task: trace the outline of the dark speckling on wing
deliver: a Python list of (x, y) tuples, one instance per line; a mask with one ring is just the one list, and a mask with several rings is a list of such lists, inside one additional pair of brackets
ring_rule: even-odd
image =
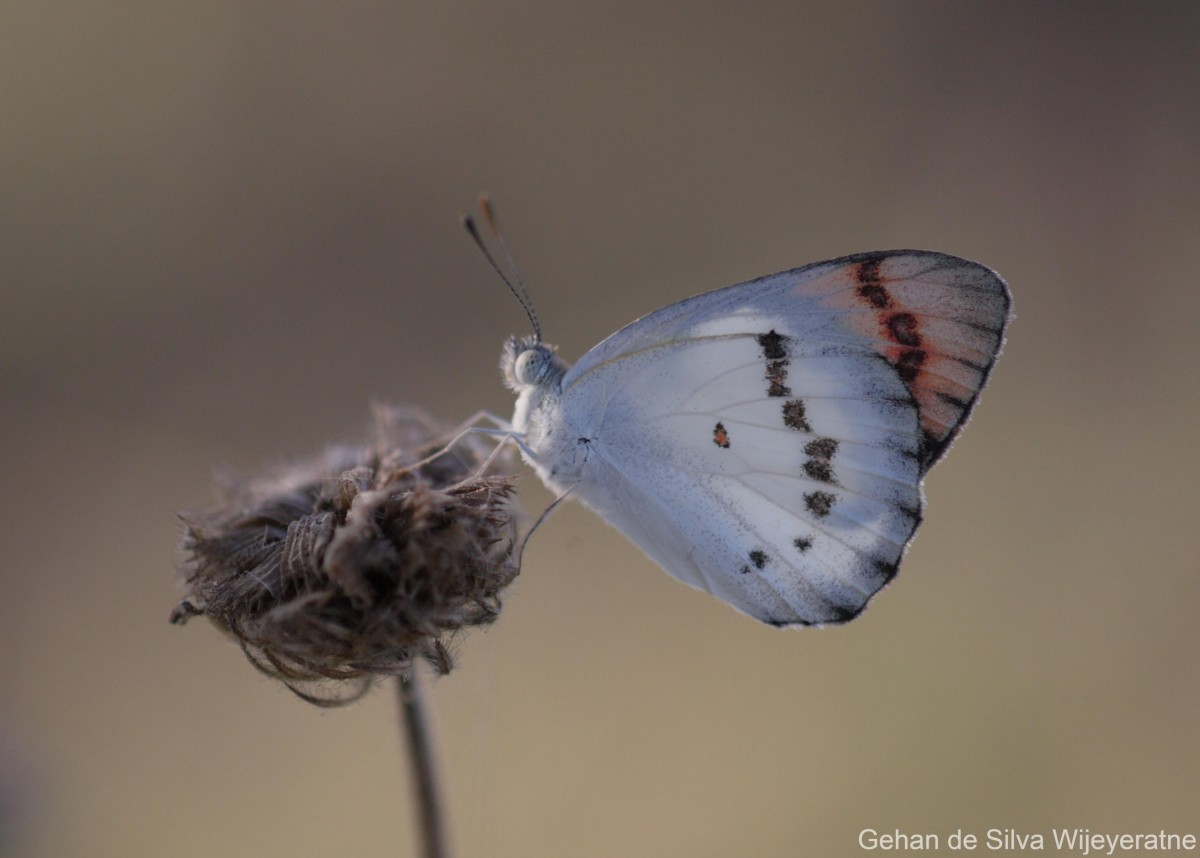
[(811, 433), (812, 429), (806, 418), (806, 410), (804, 402), (799, 399), (793, 399), (784, 403), (782, 408), (783, 422), (789, 428), (802, 432)]
[(804, 499), (806, 507), (812, 514), (818, 518), (825, 518), (831, 513), (833, 506), (836, 501), (836, 495), (822, 491), (816, 491), (804, 494)]
[(818, 438), (808, 443), (805, 447), (805, 453), (810, 457), (803, 465), (804, 473), (811, 479), (822, 482), (831, 483), (836, 483), (832, 460), (838, 449), (838, 441), (832, 438)]

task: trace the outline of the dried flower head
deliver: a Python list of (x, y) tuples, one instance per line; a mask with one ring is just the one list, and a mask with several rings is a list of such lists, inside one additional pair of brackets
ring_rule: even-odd
[(376, 678), (407, 673), (419, 657), (443, 674), (451, 669), (450, 643), (466, 627), (492, 623), (501, 609), (500, 591), (516, 577), (513, 477), (483, 474), (488, 445), (468, 437), (428, 464), (412, 466), (438, 450), (437, 429), (424, 415), (405, 410), (377, 408), (377, 441), (371, 448), (332, 448), (317, 460), (290, 465), (224, 487), (222, 505), (201, 514), (183, 516), (185, 558), (180, 568), (184, 597), (170, 617), (177, 624), (202, 614), (239, 641), (253, 665), (318, 705), (340, 705), (362, 697)]

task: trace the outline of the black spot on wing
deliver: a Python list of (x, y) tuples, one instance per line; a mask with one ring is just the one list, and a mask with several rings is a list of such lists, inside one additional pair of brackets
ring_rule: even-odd
[(791, 389), (786, 385), (789, 363), (788, 359), (769, 360), (766, 368), (765, 377), (768, 383), (768, 397), (786, 397), (791, 395)]
[(879, 560), (873, 560), (876, 572), (885, 583), (894, 578), (898, 571), (898, 563)]
[(772, 618), (763, 619), (763, 623), (779, 628), (784, 628), (796, 626), (817, 626), (831, 624), (841, 624), (855, 619), (862, 611), (865, 605), (851, 606), (832, 604), (827, 604), (826, 609), (828, 616), (818, 620), (809, 620), (801, 618), (786, 620), (780, 620)]
[(843, 623), (851, 620), (858, 616), (862, 609), (862, 606), (854, 607), (834, 604), (830, 604), (829, 609), (831, 617), (827, 622), (836, 623)]
[(794, 540), (793, 544), (799, 552), (803, 553), (808, 551), (812, 547), (813, 541), (810, 537), (798, 537)]
[(826, 609), (828, 616), (818, 620), (810, 620), (799, 618), (784, 620), (772, 618), (760, 618), (765, 623), (774, 627), (783, 628), (798, 626), (816, 626), (830, 624), (841, 624), (852, 620), (861, 614), (865, 604), (853, 606), (833, 604), (827, 604)]
[(805, 453), (813, 458), (832, 459), (838, 448), (839, 442), (835, 439), (826, 437), (822, 437), (809, 442), (805, 447)]
[(755, 549), (749, 552), (749, 558), (756, 568), (760, 570), (764, 568), (767, 560), (767, 556), (763, 550)]
[(771, 397), (786, 397), (791, 395), (791, 391), (787, 384), (788, 369), (789, 365), (787, 348), (788, 338), (773, 329), (767, 333), (759, 335), (756, 339), (762, 349), (766, 361), (765, 374), (765, 379), (768, 383), (767, 395)]
[(806, 418), (806, 410), (803, 400), (793, 399), (784, 403), (782, 408), (783, 422), (788, 428), (807, 433), (811, 433), (812, 429)]
[(874, 309), (884, 309), (891, 305), (891, 296), (882, 283), (880, 274), (881, 256), (861, 262), (855, 270), (855, 276), (859, 283), (856, 293)]
[(819, 482), (834, 483), (834, 476), (831, 463), (827, 460), (810, 459), (804, 463), (803, 470), (806, 476), (811, 479)]
[(922, 513), (919, 507), (915, 507), (902, 504), (898, 504), (898, 509), (907, 517), (913, 520), (913, 529), (922, 521)]
[(831, 483), (835, 482), (832, 460), (838, 448), (837, 440), (830, 438), (818, 438), (808, 443), (805, 448), (805, 452), (809, 457), (802, 467), (805, 474), (811, 479), (822, 482)]
[(836, 495), (822, 491), (815, 491), (804, 495), (805, 504), (810, 513), (819, 518), (824, 518), (828, 516), (832, 510), (832, 508), (837, 499)]
[(763, 350), (764, 356), (769, 360), (776, 360), (786, 358), (787, 354), (785, 347), (786, 337), (777, 333), (773, 328), (769, 333), (759, 335), (756, 339)]
[(943, 447), (944, 442), (938, 440), (932, 433), (927, 430), (923, 430), (920, 439), (918, 453), (918, 459), (923, 469), (927, 469), (929, 465), (937, 456), (939, 450)]
[(901, 352), (894, 364), (896, 371), (904, 382), (911, 383), (916, 379), (927, 356), (925, 351), (919, 348), (908, 348)]
[(902, 345), (915, 347), (921, 345), (921, 340), (918, 321), (913, 314), (905, 312), (891, 314), (886, 321), (889, 334), (894, 341)]

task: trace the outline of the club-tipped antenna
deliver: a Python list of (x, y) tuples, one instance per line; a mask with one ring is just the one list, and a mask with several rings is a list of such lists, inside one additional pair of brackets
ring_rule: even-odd
[(468, 214), (463, 216), (463, 224), (489, 263), (524, 309), (534, 330), (536, 339), (540, 342), (542, 338), (539, 321), (530, 296), (506, 242), (498, 227), (489, 197), (485, 194), (481, 194), (479, 201), (480, 208), (489, 225), (491, 231), (498, 241), (516, 281), (516, 287), (500, 267), (480, 236), (473, 217)]

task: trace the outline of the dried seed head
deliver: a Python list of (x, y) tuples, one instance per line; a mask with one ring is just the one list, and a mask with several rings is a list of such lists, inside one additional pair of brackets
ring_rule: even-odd
[(177, 624), (202, 614), (239, 641), (253, 665), (317, 705), (340, 705), (359, 698), (378, 677), (407, 673), (421, 657), (442, 674), (451, 670), (450, 642), (466, 627), (491, 623), (501, 609), (500, 591), (515, 578), (513, 477), (481, 474), (488, 446), (468, 437), (443, 456), (415, 469), (410, 465), (438, 451), (437, 430), (425, 416), (405, 410), (377, 408), (377, 441), (371, 448), (333, 448), (317, 459), (280, 468), (225, 487), (222, 505), (199, 515), (183, 515), (185, 557), (179, 570), (185, 596), (170, 617)]

